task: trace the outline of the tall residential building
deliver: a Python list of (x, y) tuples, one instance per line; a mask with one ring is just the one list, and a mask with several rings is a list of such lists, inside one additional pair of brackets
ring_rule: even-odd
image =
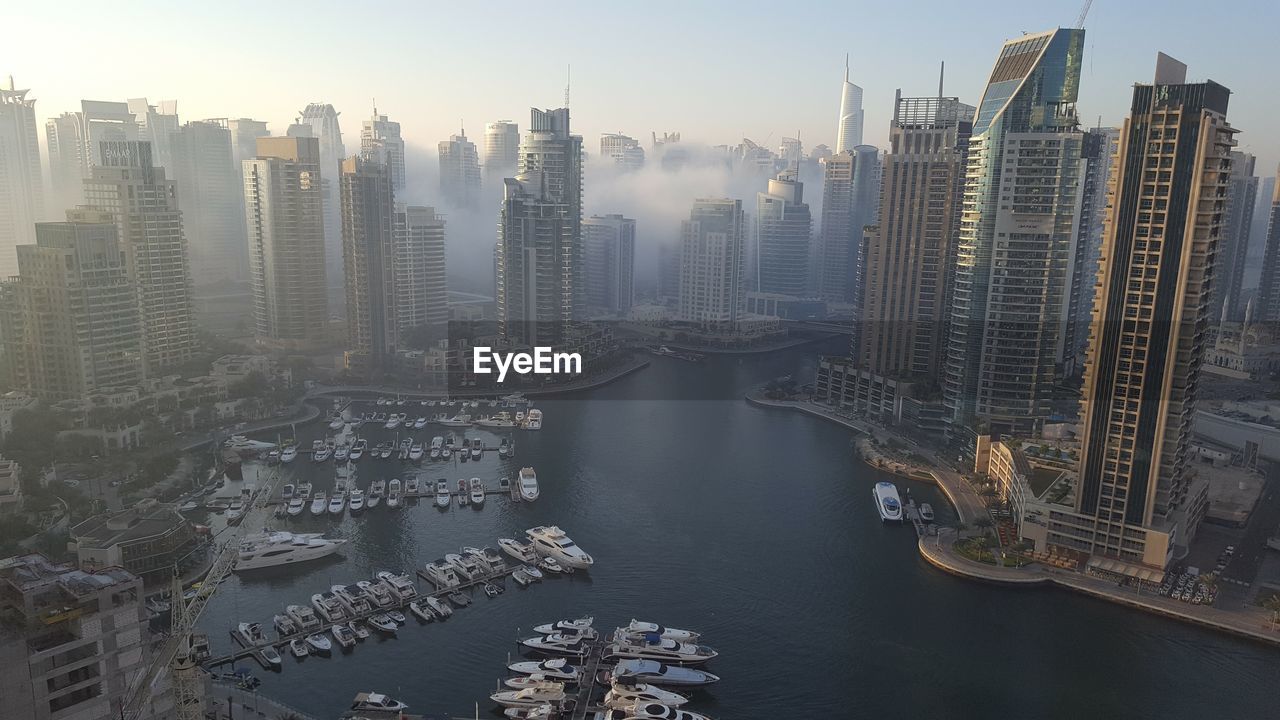
[(745, 224), (741, 201), (732, 199), (698, 199), (694, 203), (689, 220), (683, 222), (680, 249), (678, 317), (682, 320), (695, 323), (707, 328), (733, 330), (745, 308)]
[(680, 271), (682, 248), (680, 241), (674, 243), (664, 243), (658, 247), (657, 288), (657, 298), (660, 303), (673, 303), (678, 302), (680, 293)]
[(141, 139), (139, 126), (127, 103), (104, 101), (82, 100), (80, 112), (67, 113), (46, 122), (46, 132), (50, 161), (52, 188), (56, 208), (70, 208), (83, 203), (84, 180), (89, 177), (93, 166), (101, 164), (100, 156), (101, 142), (137, 141)]
[(324, 339), (328, 315), (323, 207), (324, 197), (318, 138), (263, 137), (256, 140), (256, 157), (242, 163), (245, 221), (248, 239), (250, 274), (254, 300), (254, 326), (258, 342), (286, 347), (305, 346)]
[(441, 329), (446, 328), (449, 318), (446, 275), (445, 244), (445, 220), (430, 207), (410, 205), (397, 210), (394, 217), (394, 289), (397, 300), (396, 320), (401, 336), (413, 329), (424, 326)]
[(803, 200), (803, 183), (799, 181), (795, 171), (787, 169), (768, 181), (768, 190), (757, 194), (756, 228), (757, 232), (757, 287), (760, 292), (802, 297), (810, 295), (810, 273), (812, 218), (809, 207)]
[(962, 427), (988, 426), (993, 433), (1030, 433), (1049, 415), (1051, 395), (1061, 359), (1066, 356), (1065, 333), (1081, 190), (1082, 141), (1075, 110), (1083, 48), (1084, 30), (1059, 29), (1022, 36), (1005, 42), (978, 107), (970, 143), (956, 261), (944, 394), (955, 424)]
[(636, 222), (617, 213), (603, 216), (592, 216), (583, 220), (583, 264), (584, 302), (588, 310), (602, 311), (614, 316), (626, 316), (634, 302), (634, 269)]
[(191, 275), (182, 215), (178, 205), (173, 182), (166, 177), (165, 170), (152, 163), (149, 143), (134, 141), (103, 141), (99, 150), (99, 165), (92, 168), (91, 176), (85, 180), (85, 200), (87, 205), (110, 213), (114, 216), (125, 255), (129, 277), (136, 290), (143, 329), (145, 369), (148, 374), (189, 360), (197, 346), (192, 305)]
[(951, 280), (949, 259), (954, 256), (954, 238), (959, 226), (961, 190), (963, 186), (967, 148), (975, 109), (953, 97), (903, 97), (898, 93), (890, 133), (890, 147), (882, 166), (882, 184), (878, 225), (869, 227), (866, 234), (865, 281), (859, 342), (853, 357), (857, 365), (878, 376), (935, 381), (944, 357)]
[(849, 78), (849, 64), (846, 56), (845, 71), (842, 86), (841, 104), (835, 153), (838, 154), (862, 144), (863, 140), (864, 114), (863, 107), (863, 92), (862, 88), (852, 83)]
[(394, 193), (402, 193), (405, 187), (406, 178), (405, 155), (405, 143), (401, 136), (400, 122), (390, 121), (386, 115), (380, 115), (375, 107), (371, 118), (363, 122), (361, 132), (361, 152), (364, 156), (386, 165), (390, 174)]
[[(153, 659), (152, 641), (141, 578), (117, 567), (86, 571), (53, 562), (41, 555), (34, 554), (0, 560), (0, 615), (8, 619), (0, 635), (0, 662), (6, 670), (0, 677), (0, 697), (5, 698), (4, 716), (29, 720), (58, 720), (64, 718), (103, 720), (120, 717), (133, 681), (146, 672)], [(174, 717), (174, 696), (168, 680), (163, 679), (144, 690), (149, 696), (139, 720)]]
[(480, 186), (480, 166), (475, 144), (468, 140), (463, 129), (458, 135), (453, 135), (446, 141), (441, 141), (438, 145), (441, 195), (454, 207), (471, 207), (478, 201)]
[(233, 158), (236, 169), (240, 168), (243, 161), (255, 158), (257, 154), (257, 147), (256, 142), (258, 138), (270, 136), (266, 121), (262, 121), (245, 118), (237, 118), (235, 119), (226, 119), (225, 124), (231, 135)]
[(394, 196), (389, 173), (385, 165), (355, 155), (341, 163), (340, 186), (348, 334), (347, 367), (355, 372), (369, 374), (385, 369), (398, 343), (398, 298), (395, 285)]
[(618, 133), (609, 133), (601, 135), (600, 146), (600, 155), (602, 159), (609, 160), (618, 168), (624, 170), (637, 170), (643, 167), (645, 158), (644, 150), (634, 138)]
[(134, 98), (128, 100), (126, 104), (130, 113), (134, 116), (139, 134), (139, 140), (151, 143), (153, 162), (158, 166), (168, 169), (172, 167), (172, 158), (170, 142), (171, 135), (179, 130), (180, 124), (176, 107), (176, 101), (162, 101), (159, 106), (149, 104), (146, 98)]
[(858, 305), (861, 300), (862, 251), (864, 244), (864, 228), (875, 223), (880, 193), (880, 160), (878, 148), (867, 145), (859, 145), (823, 159), (824, 177), (821, 222), (815, 256), (816, 266), (815, 273), (817, 295), (831, 302)]
[(484, 169), (485, 177), (490, 180), (506, 177), (515, 172), (517, 166), (518, 150), (520, 138), (517, 124), (506, 120), (486, 124), (484, 139)]
[(582, 187), (582, 137), (571, 134), (569, 109), (531, 110), (530, 130), (521, 141), (516, 177), (506, 179), (496, 252), (498, 320), (505, 340), (516, 344), (553, 345), (561, 337), (566, 323), (574, 319), (581, 301)]
[(1233, 152), (1230, 179), (1222, 241), (1210, 301), (1214, 322), (1220, 320), (1239, 321), (1244, 319), (1245, 308), (1241, 300), (1254, 212), (1260, 180), (1255, 174), (1256, 159), (1253, 155), (1241, 152)]
[(246, 231), (242, 221), (244, 195), (240, 169), (233, 161), (232, 134), (219, 120), (189, 122), (171, 135), (169, 140), (171, 163), (168, 167), (175, 183), (189, 250), (193, 281), (200, 284), (242, 282), (248, 279), (248, 265)]
[(137, 385), (142, 378), (142, 332), (136, 295), (128, 274), (113, 215), (98, 211), (72, 210), (67, 222), (35, 224), (36, 243), (17, 248), (19, 272), (5, 287), (4, 351), (12, 385), (47, 401), (81, 398), (101, 388)]
[[(1275, 323), (1280, 322), (1280, 182), (1273, 182), (1263, 261), (1259, 284), (1258, 298), (1254, 317), (1261, 322)], [(1280, 178), (1280, 167), (1276, 174)]]
[(0, 88), (0, 278), (5, 278), (15, 273), (17, 269), (15, 246), (30, 243), (34, 238), (34, 225), (44, 214), (42, 169), (38, 141), (38, 133), (34, 110), (35, 100), (26, 98), (29, 90), (17, 90), (11, 75), (5, 88)]
[(1081, 404), (1081, 456), (1075, 502), (1080, 518), (1051, 523), (1049, 541), (1119, 560), (1164, 569), (1174, 556), (1176, 546), (1187, 546), (1206, 508), (1205, 481), (1196, 479), (1190, 441), (1206, 332), (1212, 309), (1209, 304), (1216, 250), (1224, 225), (1234, 133), (1226, 119), (1230, 90), (1214, 82), (1186, 84), (1186, 66), (1160, 53), (1153, 85), (1135, 85), (1130, 116), (1123, 125), (1113, 187), (1114, 205), (1109, 213)]
[(326, 246), (326, 267), (329, 282), (342, 283), (344, 267), (343, 237), (338, 184), (339, 165), (347, 157), (341, 135), (338, 113), (330, 104), (312, 103), (307, 105), (287, 132), (288, 136), (313, 137), (319, 139), (322, 184), (324, 194), (323, 211)]
[(1082, 149), (1082, 190), (1072, 271), (1064, 344), (1064, 375), (1075, 376), (1079, 371), (1086, 347), (1091, 323), (1099, 257), (1108, 202), (1109, 178), (1119, 140), (1119, 128), (1096, 128), (1084, 133)]

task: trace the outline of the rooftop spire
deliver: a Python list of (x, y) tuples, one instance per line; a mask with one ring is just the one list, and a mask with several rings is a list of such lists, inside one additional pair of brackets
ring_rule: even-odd
[(849, 80), (849, 56), (846, 52), (845, 65), (845, 72), (844, 79), (847, 83)]

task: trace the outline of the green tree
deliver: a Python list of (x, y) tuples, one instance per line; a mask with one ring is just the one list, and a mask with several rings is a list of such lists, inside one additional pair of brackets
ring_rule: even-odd
[(45, 409), (25, 409), (14, 412), (11, 433), (5, 438), (2, 455), (19, 463), (22, 469), (21, 481), (24, 491), (29, 491), (39, 484), (39, 479), (55, 459), (57, 434), (69, 426), (64, 417)]

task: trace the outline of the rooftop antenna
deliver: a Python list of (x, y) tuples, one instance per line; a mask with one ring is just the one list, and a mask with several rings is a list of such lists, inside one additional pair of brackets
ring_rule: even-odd
[(571, 65), (566, 65), (566, 85), (564, 99), (564, 104), (567, 109), (570, 104), (571, 69)]
[(938, 92), (938, 97), (941, 99), (944, 95), (945, 60), (940, 62), (940, 70)]
[(847, 83), (849, 79), (849, 56), (846, 52), (845, 65), (845, 75), (844, 79)]

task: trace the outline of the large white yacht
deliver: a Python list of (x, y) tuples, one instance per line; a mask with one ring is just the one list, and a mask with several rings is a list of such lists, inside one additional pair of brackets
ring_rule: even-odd
[(356, 616), (367, 614), (373, 609), (369, 599), (362, 589), (353, 584), (348, 586), (332, 585), (331, 591), (347, 611)]
[(610, 673), (615, 682), (633, 678), (637, 682), (651, 683), (662, 686), (683, 687), (695, 687), (708, 685), (718, 681), (720, 677), (699, 669), (665, 664), (650, 660), (621, 660)]
[(386, 584), (381, 581), (372, 582), (363, 579), (355, 584), (371, 599), (372, 603), (375, 607), (382, 608), (390, 607), (396, 604), (395, 600)]
[(620, 631), (614, 635), (614, 642), (604, 651), (604, 659), (609, 660), (634, 659), (645, 659), (684, 665), (705, 663), (719, 654), (712, 648), (662, 637), (656, 634), (632, 635)]
[(518, 484), (520, 496), (522, 500), (531, 502), (537, 499), (539, 495), (539, 488), (536, 473), (532, 467), (525, 467), (520, 470), (518, 476)]
[(541, 409), (531, 408), (528, 411), (524, 421), (524, 426), (526, 430), (534, 431), (542, 429), (543, 416)]
[(312, 594), (311, 602), (317, 613), (321, 618), (328, 622), (336, 622), (342, 620), (345, 616), (345, 611), (340, 601), (332, 591), (329, 592)]
[(289, 564), (295, 564), (328, 556), (338, 551), (347, 540), (334, 540), (322, 538), (319, 533), (296, 534), (282, 531), (277, 531), (248, 536), (241, 541), (235, 567), (237, 571), (251, 570)]
[(877, 483), (873, 489), (873, 495), (875, 499), (877, 510), (883, 522), (902, 522), (903, 514), (901, 502), (896, 486), (892, 483), (883, 481)]
[(327, 507), (327, 497), (325, 491), (317, 491), (312, 497), (310, 508), (311, 514), (317, 516), (324, 515)]
[(317, 629), (322, 625), (312, 608), (302, 605), (289, 605), (286, 609), (286, 615), (295, 622), (301, 631), (308, 631)]
[(594, 563), (593, 558), (579, 547), (557, 526), (539, 526), (525, 531), (531, 541), (534, 549), (539, 555), (554, 558), (557, 562), (570, 568), (583, 569), (590, 568)]
[(377, 573), (376, 577), (382, 581), (396, 599), (402, 602), (416, 598), (418, 594), (417, 588), (409, 574), (398, 575), (389, 571), (382, 571)]

